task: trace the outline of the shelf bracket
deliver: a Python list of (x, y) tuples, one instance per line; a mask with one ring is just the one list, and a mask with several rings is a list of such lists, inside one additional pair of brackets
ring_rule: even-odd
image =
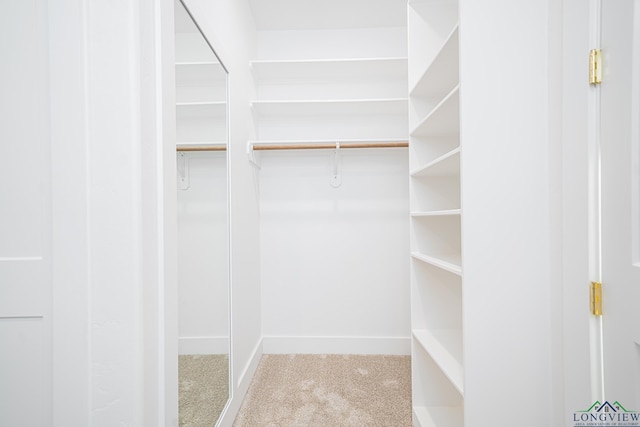
[(337, 188), (341, 186), (342, 181), (339, 166), (340, 168), (340, 142), (336, 140), (336, 145), (333, 158), (333, 167), (332, 174), (330, 180), (330, 184), (333, 188)]
[(190, 186), (190, 181), (189, 166), (188, 159), (184, 152), (179, 152), (177, 158), (177, 169), (179, 181), (179, 188), (182, 190), (187, 190)]

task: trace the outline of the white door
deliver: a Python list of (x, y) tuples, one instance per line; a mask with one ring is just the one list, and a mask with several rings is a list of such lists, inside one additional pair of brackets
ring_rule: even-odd
[(51, 220), (49, 126), (47, 0), (6, 2), (0, 15), (0, 52), (2, 64), (0, 68), (0, 324), (0, 426), (46, 426), (51, 418), (52, 339), (51, 326)]
[(601, 197), (603, 309), (603, 343), (605, 400), (611, 403), (618, 402), (627, 410), (640, 412), (640, 188), (640, 0), (602, 0), (601, 45), (603, 56), (603, 80), (600, 88)]

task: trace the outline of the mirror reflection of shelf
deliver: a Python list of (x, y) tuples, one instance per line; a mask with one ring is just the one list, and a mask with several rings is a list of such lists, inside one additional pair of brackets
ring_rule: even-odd
[(208, 44), (195, 27), (191, 29), (185, 29), (185, 31), (176, 33), (175, 38), (175, 63), (201, 62), (219, 62)]
[(176, 102), (176, 113), (178, 118), (197, 117), (205, 117), (210, 119), (214, 118), (224, 118), (226, 115), (226, 102), (222, 101), (203, 101), (199, 102)]
[(440, 210), (421, 212), (411, 212), (410, 215), (415, 218), (421, 217), (442, 216), (461, 216), (461, 209), (451, 209), (449, 210)]
[(227, 135), (226, 128), (226, 102), (194, 102), (192, 103), (180, 103), (176, 104), (176, 139), (183, 142), (196, 143), (200, 141), (221, 141), (225, 140)]
[(190, 62), (176, 63), (175, 71), (176, 81), (176, 100), (178, 103), (203, 102), (226, 102), (226, 75), (219, 62)]

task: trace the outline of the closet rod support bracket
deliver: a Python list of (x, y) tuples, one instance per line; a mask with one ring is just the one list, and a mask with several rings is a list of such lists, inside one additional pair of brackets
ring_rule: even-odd
[(190, 186), (190, 181), (189, 164), (187, 155), (183, 152), (178, 152), (177, 161), (177, 169), (179, 181), (179, 188), (182, 190), (187, 190)]
[(256, 156), (253, 142), (249, 140), (248, 142), (247, 140), (247, 147), (246, 149), (249, 162), (258, 170), (261, 170), (261, 166)]
[(334, 153), (333, 162), (333, 167), (332, 174), (330, 178), (330, 185), (334, 188), (340, 187), (342, 182), (341, 178), (340, 169), (340, 142), (336, 141), (335, 149)]

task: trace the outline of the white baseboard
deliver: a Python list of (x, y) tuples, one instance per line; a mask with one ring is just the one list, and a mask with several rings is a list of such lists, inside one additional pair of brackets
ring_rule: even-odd
[[(235, 419), (255, 373), (261, 359), (263, 353), (262, 348), (262, 338), (256, 344), (249, 360), (241, 371), (238, 369), (239, 374), (233, 392), (232, 397), (223, 411), (219, 420), (218, 427), (231, 427)], [(236, 368), (232, 366), (234, 380), (236, 377)]]
[(409, 337), (337, 337), (333, 336), (325, 337), (303, 336), (263, 336), (263, 350), (264, 354), (364, 354), (387, 355), (411, 355), (411, 341)]
[(236, 383), (239, 390), (244, 390), (248, 389), (248, 387), (258, 366), (258, 365), (263, 354), (263, 338), (255, 346), (253, 351), (249, 360), (240, 374)]
[(197, 354), (229, 354), (229, 338), (224, 336), (220, 337), (215, 337), (208, 336), (204, 337), (182, 337), (178, 338), (178, 355)]

